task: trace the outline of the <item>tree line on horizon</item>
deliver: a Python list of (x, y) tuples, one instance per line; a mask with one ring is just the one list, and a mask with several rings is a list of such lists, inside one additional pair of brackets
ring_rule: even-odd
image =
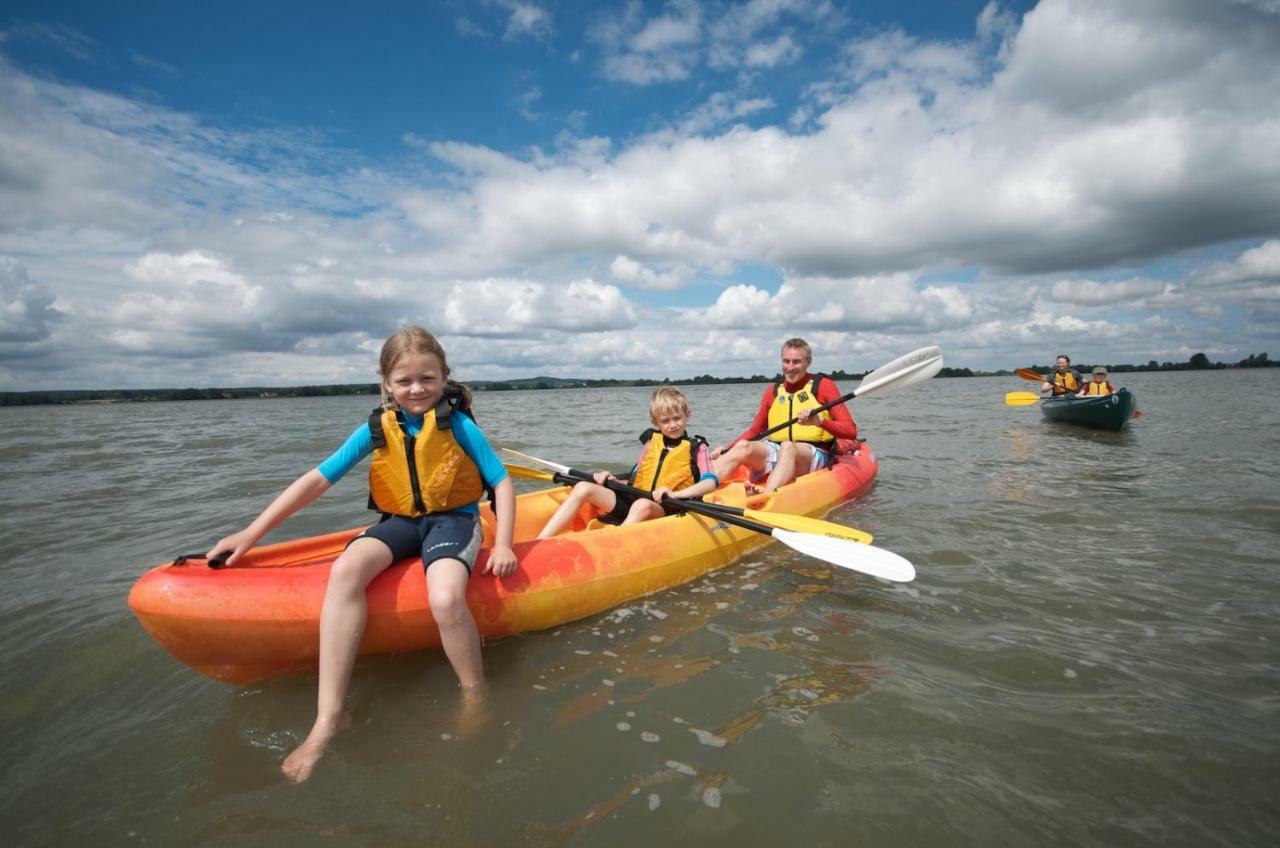
[[(349, 395), (379, 395), (378, 383), (359, 383), (283, 387), (45, 390), (18, 392), (0, 392), (0, 406), (242, 399), (251, 398), (286, 398)], [(670, 385), (703, 385), (769, 383), (781, 381), (781, 373), (770, 375), (757, 374), (746, 377), (717, 377), (707, 374), (685, 379), (582, 379), (539, 377), (491, 381), (471, 381), (466, 384), (475, 392), (585, 388), (644, 387)], [(1077, 370), (1087, 371), (1101, 364), (1111, 373), (1276, 367), (1280, 362), (1271, 360), (1265, 351), (1234, 363), (1211, 362), (1205, 353), (1197, 353), (1183, 363), (1150, 361), (1145, 364), (1072, 363)], [(1013, 370), (977, 370), (966, 368), (943, 367), (937, 377), (1013, 376)], [(823, 372), (838, 382), (863, 379), (868, 372), (849, 372), (838, 370)], [(1032, 365), (1032, 369), (1047, 374), (1053, 370), (1053, 366)]]

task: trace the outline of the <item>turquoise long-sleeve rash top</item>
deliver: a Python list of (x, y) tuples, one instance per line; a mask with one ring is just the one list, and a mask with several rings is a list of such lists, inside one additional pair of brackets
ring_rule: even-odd
[[(495, 487), (509, 476), (505, 467), (475, 423), (466, 415), (459, 414), (452, 417), (453, 435), (468, 457), (476, 464), (485, 482), (491, 487)], [(356, 428), (345, 443), (319, 465), (317, 469), (330, 484), (334, 484), (373, 451), (372, 435), (367, 421)], [(406, 432), (415, 437), (421, 430), (424, 419), (405, 414), (404, 419)], [(460, 511), (478, 514), (478, 504), (474, 502), (459, 508)]]

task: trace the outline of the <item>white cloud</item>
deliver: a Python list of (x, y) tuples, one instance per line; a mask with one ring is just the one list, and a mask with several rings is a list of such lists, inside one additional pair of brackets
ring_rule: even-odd
[(703, 134), (709, 131), (720, 129), (739, 120), (772, 108), (775, 104), (771, 98), (753, 98), (741, 97), (729, 92), (715, 92), (703, 103), (692, 110), (682, 118), (676, 129), (677, 134), (685, 136)]
[(626, 256), (618, 255), (610, 264), (609, 269), (612, 276), (619, 281), (637, 288), (655, 291), (667, 291), (677, 289), (694, 277), (694, 270), (686, 265), (678, 265), (665, 272), (655, 270)]
[(1168, 283), (1151, 279), (1135, 278), (1125, 281), (1102, 283), (1089, 280), (1063, 280), (1054, 284), (1051, 291), (1051, 296), (1054, 301), (1084, 306), (1108, 306), (1126, 302), (1141, 301), (1149, 297), (1163, 293), (1171, 287)]
[(661, 15), (645, 20), (641, 3), (631, 0), (620, 15), (603, 17), (588, 33), (603, 53), (602, 72), (607, 79), (641, 85), (682, 80), (688, 77), (699, 61), (699, 47), (702, 37), (699, 5), (691, 0), (671, 0)]
[(508, 40), (515, 40), (526, 37), (538, 40), (545, 40), (550, 37), (553, 26), (551, 14), (539, 4), (522, 0), (498, 0), (499, 3), (509, 14), (505, 29), (504, 38)]
[(455, 284), (449, 292), (440, 311), (440, 327), (444, 332), (476, 336), (514, 336), (552, 330), (571, 332), (596, 332), (626, 328), (636, 324), (636, 311), (615, 286), (597, 284), (591, 280), (578, 280), (561, 287), (521, 280), (489, 279)]
[(783, 34), (769, 41), (752, 44), (747, 49), (743, 58), (743, 64), (749, 67), (758, 68), (772, 68), (779, 65), (793, 63), (799, 60), (803, 54), (803, 50), (788, 34)]
[(46, 341), (51, 335), (53, 325), (65, 318), (65, 314), (54, 306), (56, 298), (50, 289), (31, 280), (25, 267), (14, 259), (0, 256), (0, 361), (21, 353), (27, 344)]

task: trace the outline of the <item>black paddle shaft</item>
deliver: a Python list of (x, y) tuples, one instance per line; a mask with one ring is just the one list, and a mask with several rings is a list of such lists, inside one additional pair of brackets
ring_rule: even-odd
[[(665, 499), (658, 504), (669, 513), (693, 512), (750, 530), (772, 536), (774, 528), (735, 515), (722, 512), (712, 505), (697, 501), (680, 499)], [(614, 491), (636, 497), (651, 498), (651, 492), (628, 485), (612, 479), (606, 479), (604, 486)], [(592, 475), (570, 468), (568, 474), (557, 472), (554, 476), (556, 481), (566, 484), (581, 482), (595, 482)]]

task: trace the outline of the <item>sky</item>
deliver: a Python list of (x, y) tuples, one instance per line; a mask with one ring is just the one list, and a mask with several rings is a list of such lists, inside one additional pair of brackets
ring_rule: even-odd
[(533, 0), (349, 3), (11, 0), (0, 6), (0, 390), (373, 383), (380, 343), (398, 327), (419, 323), (442, 339), (455, 378), (741, 376), (778, 371), (780, 342), (798, 334), (814, 345), (814, 370), (866, 371), (917, 347), (941, 345), (948, 365), (988, 370), (1046, 363), (1063, 351), (1079, 362), (1234, 361), (1263, 352), (1280, 359), (1280, 0), (932, 0), (913, 3), (806, 0), (562, 2)]

